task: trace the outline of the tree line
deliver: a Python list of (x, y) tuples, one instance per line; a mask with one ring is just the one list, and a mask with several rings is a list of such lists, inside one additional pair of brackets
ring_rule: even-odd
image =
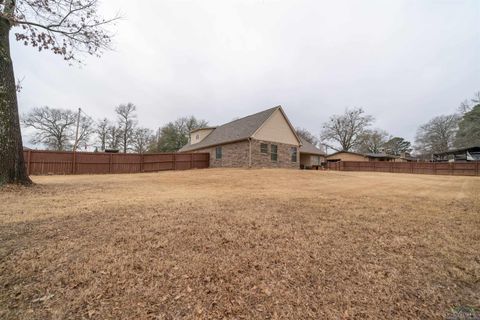
[[(47, 107), (35, 108), (23, 116), (21, 121), (24, 126), (35, 129), (31, 144), (44, 144), (48, 149), (61, 151), (94, 147), (97, 151), (116, 150), (139, 153), (170, 152), (177, 151), (188, 142), (190, 131), (207, 126), (207, 121), (198, 119), (193, 116), (181, 117), (159, 128), (155, 131), (138, 125), (137, 107), (132, 103), (118, 105), (115, 109), (117, 117), (115, 121), (104, 118), (96, 121), (81, 111), (77, 112), (67, 109), (56, 109)], [(298, 135), (307, 141), (317, 146), (326, 145), (340, 151), (352, 151), (360, 153), (385, 153), (398, 156), (414, 151), (420, 155), (426, 155), (444, 152), (453, 148), (469, 147), (480, 143), (480, 91), (470, 99), (462, 102), (457, 113), (437, 116), (418, 128), (414, 144), (402, 137), (390, 135), (386, 130), (371, 127), (375, 120), (373, 116), (366, 114), (362, 108), (346, 109), (343, 114), (331, 116), (328, 121), (322, 124), (321, 135), (317, 137), (306, 129), (296, 128)]]
[(319, 141), (303, 129), (296, 131), (307, 140), (317, 145), (320, 141), (333, 143), (337, 145), (339, 151), (353, 151), (363, 153), (377, 153), (381, 151), (394, 155), (399, 155), (405, 152), (415, 151), (419, 155), (429, 155), (444, 152), (456, 148), (461, 148), (475, 146), (480, 144), (480, 92), (476, 92), (472, 98), (461, 102), (457, 112), (453, 114), (436, 116), (424, 124), (420, 125), (416, 133), (414, 145), (402, 137), (393, 136), (383, 129), (372, 128), (375, 118), (365, 113), (362, 108), (355, 108), (347, 109), (343, 114), (331, 116), (327, 122), (323, 123)]
[(44, 145), (48, 150), (62, 151), (79, 150), (93, 147), (96, 151), (117, 150), (125, 153), (130, 152), (140, 153), (153, 152), (175, 152), (188, 142), (190, 131), (201, 127), (205, 127), (208, 123), (204, 120), (198, 120), (194, 116), (182, 117), (159, 128), (155, 132), (148, 128), (140, 126), (137, 119), (137, 108), (133, 103), (119, 104), (115, 109), (116, 120), (112, 121), (106, 118), (94, 120), (80, 109), (76, 111), (69, 109), (59, 109), (46, 106), (33, 109), (21, 117), (21, 122), (24, 127), (33, 129), (33, 135), (30, 142), (35, 145)]

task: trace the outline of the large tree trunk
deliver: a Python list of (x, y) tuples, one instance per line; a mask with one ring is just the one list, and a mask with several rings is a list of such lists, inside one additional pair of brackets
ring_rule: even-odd
[(24, 161), (22, 137), (21, 135), (18, 111), (18, 105), (16, 93), (16, 87), (12, 61), (10, 54), (9, 39), (10, 25), (7, 20), (0, 18), (0, 185), (9, 183), (28, 184), (32, 183), (28, 176)]

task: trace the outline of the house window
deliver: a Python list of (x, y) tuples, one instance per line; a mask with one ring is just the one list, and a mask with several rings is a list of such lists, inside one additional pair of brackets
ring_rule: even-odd
[(222, 159), (222, 146), (217, 146), (216, 149), (216, 159), (219, 160), (217, 159)]
[(260, 145), (260, 152), (263, 154), (268, 154), (268, 144), (262, 143)]
[(272, 143), (271, 148), (271, 160), (273, 161), (277, 161), (278, 158), (277, 151), (278, 148), (277, 145), (273, 145)]
[(196, 140), (199, 140), (199, 134), (196, 135)]
[(297, 162), (297, 149), (296, 147), (292, 147), (291, 150), (291, 162)]

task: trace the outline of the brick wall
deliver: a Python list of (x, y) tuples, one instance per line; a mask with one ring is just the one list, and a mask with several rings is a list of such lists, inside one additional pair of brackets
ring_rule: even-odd
[[(299, 147), (294, 145), (265, 141), (256, 140), (252, 140), (252, 166), (255, 167), (282, 168), (300, 168), (300, 156), (298, 151)], [(277, 161), (271, 161), (271, 145), (273, 144), (277, 145)], [(291, 159), (291, 147), (297, 147), (297, 161), (292, 163)], [(268, 153), (266, 154), (261, 153), (260, 146), (262, 142), (268, 145)]]
[[(251, 145), (252, 151), (251, 158), (252, 167), (277, 168), (300, 168), (300, 156), (298, 152), (298, 146), (279, 143), (274, 143), (266, 141), (261, 141), (252, 139)], [(210, 167), (248, 167), (249, 163), (249, 142), (247, 140), (238, 142), (222, 145), (222, 159), (216, 159), (216, 147), (213, 147), (197, 150), (193, 152), (206, 152), (210, 154)], [(271, 145), (273, 144), (277, 145), (277, 161), (271, 161)], [(297, 147), (297, 162), (291, 162), (291, 147)], [(268, 144), (268, 154), (262, 154), (260, 148), (260, 143), (264, 143)]]
[(206, 152), (210, 154), (210, 167), (248, 167), (248, 161), (249, 141), (241, 141), (234, 143), (226, 144), (222, 145), (222, 159), (216, 159), (216, 147), (212, 147), (198, 150), (193, 151), (195, 152)]

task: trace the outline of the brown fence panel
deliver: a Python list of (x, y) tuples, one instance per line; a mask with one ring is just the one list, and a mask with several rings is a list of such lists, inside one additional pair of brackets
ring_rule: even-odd
[(79, 174), (98, 174), (109, 173), (110, 159), (110, 155), (103, 153), (94, 154), (88, 153), (76, 153), (75, 158), (75, 169), (74, 173)]
[(356, 171), (383, 172), (402, 173), (425, 174), (448, 175), (455, 175), (480, 176), (480, 162), (474, 162), (432, 163), (423, 162), (392, 162), (370, 161), (339, 161), (341, 162), (327, 163), (327, 168), (331, 170)]
[(209, 167), (210, 155), (209, 153), (193, 153), (191, 154), (192, 160), (192, 167), (196, 169), (200, 169), (207, 168)]
[(166, 153), (164, 154), (144, 154), (144, 171), (147, 172), (157, 171), (170, 170), (175, 170), (174, 163), (174, 153)]
[(120, 154), (84, 152), (65, 152), (32, 150), (24, 151), (28, 172), (33, 175), (52, 174), (95, 174), (118, 173), (127, 173), (150, 172), (166, 170), (183, 170), (197, 168), (209, 168), (209, 153), (185, 153), (180, 154), (172, 153), (150, 154)]

